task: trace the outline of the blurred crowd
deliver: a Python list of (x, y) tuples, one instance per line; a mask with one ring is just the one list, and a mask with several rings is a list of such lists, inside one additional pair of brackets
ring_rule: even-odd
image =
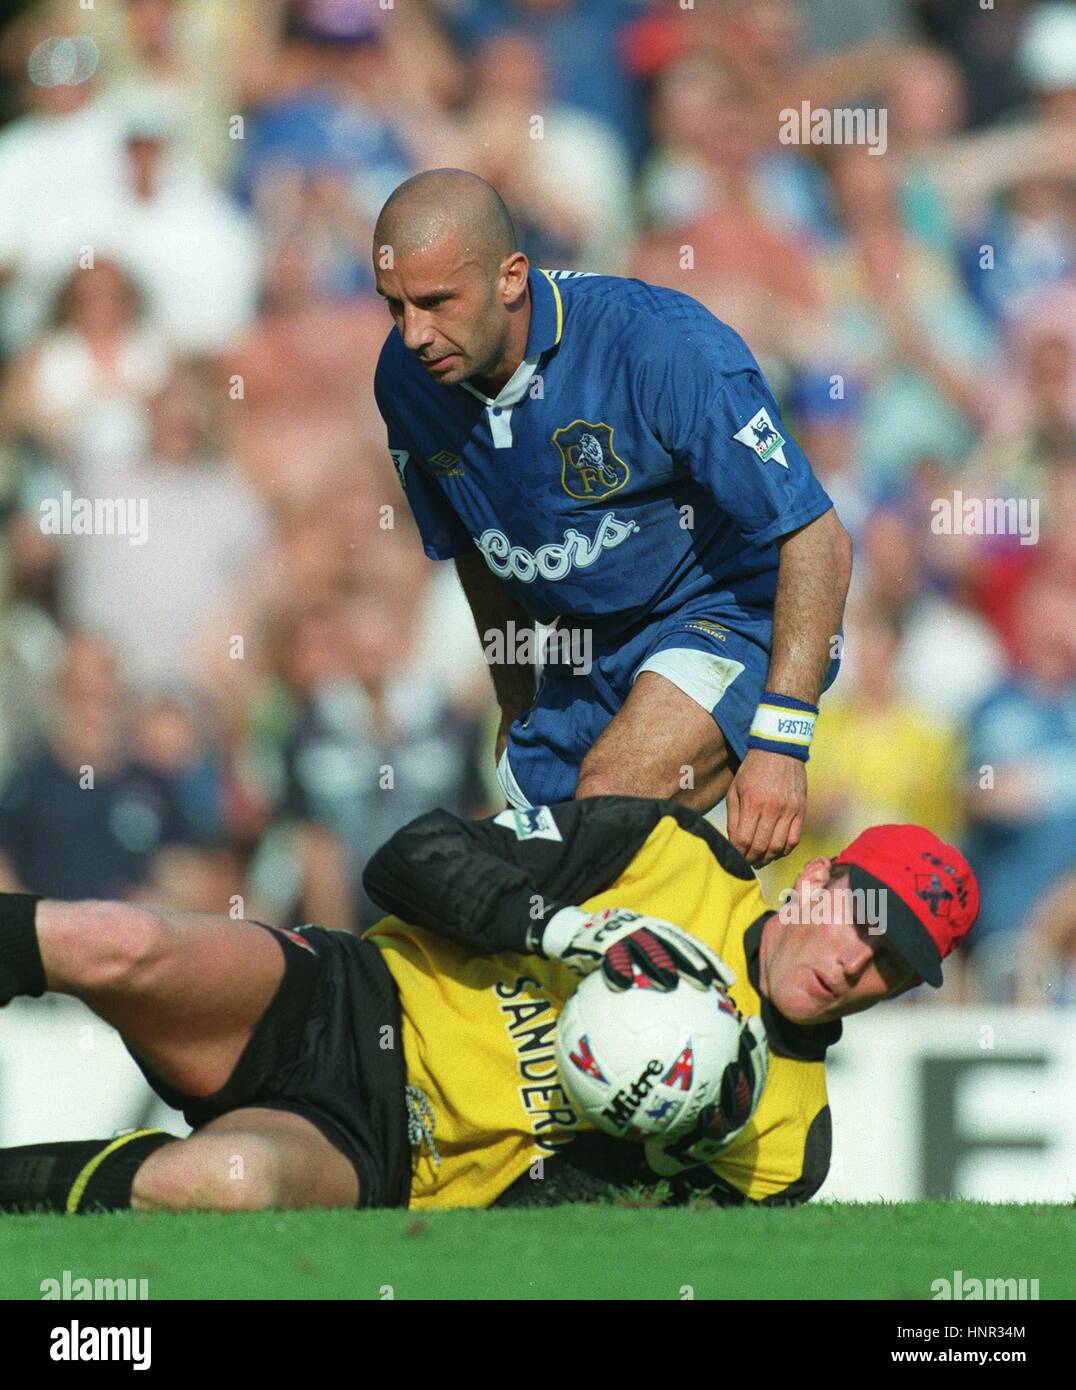
[[(809, 814), (801, 849), (765, 876), (776, 894), (810, 855), (833, 853), (867, 823), (920, 820), (965, 847), (982, 881), (983, 911), (973, 950), (953, 960), (948, 1000), (1076, 1004), (1076, 4), (1043, 0), (237, 0), (48, 0), (18, 6), (0, 33), (0, 63), (10, 91), (0, 146), (0, 885), (61, 897), (128, 896), (194, 909), (354, 928), (375, 919), (360, 887), (365, 857), (396, 827), (434, 804), (477, 815), (501, 806), (491, 774), (494, 715), (483, 653), (451, 567), (424, 559), (387, 455), (371, 377), (390, 320), (372, 290), (372, 222), (391, 189), (417, 169), (453, 164), (480, 173), (503, 194), (535, 264), (637, 276), (691, 293), (746, 337), (857, 546), (840, 679), (825, 699), (809, 773)], [(887, 118), (875, 145), (785, 143), (783, 113), (869, 106)]]

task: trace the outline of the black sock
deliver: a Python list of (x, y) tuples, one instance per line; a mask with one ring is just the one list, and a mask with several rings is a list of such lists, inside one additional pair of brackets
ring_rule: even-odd
[(46, 991), (45, 974), (37, 938), (35, 915), (39, 897), (27, 894), (0, 893), (0, 1008), (17, 995), (40, 996)]
[(141, 1130), (109, 1140), (69, 1141), (0, 1149), (0, 1212), (39, 1209), (71, 1213), (93, 1210), (129, 1210), (133, 1183), (137, 1171), (152, 1152), (178, 1137), (158, 1130)]

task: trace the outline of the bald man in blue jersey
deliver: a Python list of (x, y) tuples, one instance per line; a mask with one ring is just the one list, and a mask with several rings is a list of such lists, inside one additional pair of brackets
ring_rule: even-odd
[[(510, 218), (495, 189), (467, 171), (446, 169), (417, 174), (395, 190), (378, 216), (373, 249), (377, 286), (395, 320), (375, 372), (375, 392), (393, 460), (429, 557), (454, 560), (487, 652), (501, 715), (497, 773), (508, 801), (521, 811), (578, 796), (621, 794), (672, 798), (705, 812), (726, 796), (730, 839), (758, 866), (789, 853), (799, 840), (806, 803), (806, 764), (821, 694), (836, 675), (841, 620), (851, 569), (851, 543), (803, 453), (789, 435), (759, 367), (739, 335), (686, 295), (631, 279), (532, 268), (517, 247)], [(555, 625), (538, 684), (521, 635), (536, 624)]]

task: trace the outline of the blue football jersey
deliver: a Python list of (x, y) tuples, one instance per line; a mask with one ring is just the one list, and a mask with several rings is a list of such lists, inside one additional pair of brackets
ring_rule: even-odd
[(689, 296), (632, 279), (530, 268), (532, 313), (524, 362), (494, 400), (468, 384), (438, 385), (392, 329), (380, 354), (374, 392), (388, 431), (389, 448), (429, 557), (446, 560), (475, 546), (533, 618), (546, 623), (559, 616), (609, 635), (711, 598), (707, 613), (768, 647), (778, 567), (777, 540), (826, 512), (832, 504), (782, 422), (778, 407), (753, 356), (739, 335)]

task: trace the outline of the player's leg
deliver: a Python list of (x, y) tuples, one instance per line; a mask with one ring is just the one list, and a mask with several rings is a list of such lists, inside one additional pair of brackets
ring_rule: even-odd
[(255, 1210), (268, 1208), (353, 1207), (358, 1203), (359, 1181), (354, 1162), (310, 1119), (295, 1111), (264, 1107), (245, 1107), (214, 1118), (186, 1140), (160, 1131), (138, 1131), (108, 1139), (48, 1142), (0, 1150), (0, 1212), (41, 1209), (70, 1214), (96, 1210)]
[(733, 778), (728, 745), (712, 714), (665, 676), (645, 669), (637, 676), (623, 705), (587, 753), (581, 764), (575, 797), (612, 794), (656, 797), (680, 801), (698, 811), (708, 811), (724, 797)]
[[(137, 1057), (177, 1090), (191, 1097), (209, 1096), (224, 1086), (284, 975), (284, 954), (275, 934), (255, 924), (214, 915), (160, 911), (118, 902), (64, 903), (46, 900), (38, 901), (33, 923), (46, 989), (78, 997), (117, 1030)], [(4, 934), (3, 902), (0, 898), (0, 939)]]
[[(189, 1097), (208, 1097), (223, 1088), (284, 976), (283, 949), (272, 933), (254, 924), (208, 915), (158, 912), (128, 904), (104, 902), (64, 903), (4, 893), (0, 897), (0, 1004), (19, 994), (35, 996), (47, 989), (79, 997), (119, 1031), (131, 1050), (169, 1086)], [(110, 1139), (35, 1144), (0, 1151), (0, 1211), (32, 1205), (59, 1211), (129, 1207), (135, 1175), (155, 1154), (175, 1145), (175, 1137), (157, 1131), (142, 1131)]]
[(253, 1106), (215, 1118), (190, 1137), (159, 1148), (146, 1159), (134, 1177), (130, 1206), (139, 1211), (203, 1209), (225, 1211), (276, 1209), (356, 1207), (360, 1185), (353, 1163), (308, 1119), (299, 1113)]
[[(89, 914), (73, 905), (18, 903), (0, 896), (0, 925), (6, 925), (9, 948), (0, 983), (23, 982), (13, 993), (36, 994), (47, 984), (80, 997), (119, 1028), (160, 1094), (183, 1110), (198, 1132), (188, 1141), (151, 1130), (101, 1140), (38, 1144), (0, 1151), (0, 1211), (36, 1205), (59, 1211), (164, 1207), (242, 1208), (273, 1206), (351, 1206), (358, 1200), (360, 1158), (392, 1102), (395, 1073), (372, 1099), (353, 1081), (362, 1068), (356, 1056), (355, 1015), (376, 1035), (383, 1017), (399, 1021), (392, 1004), (363, 953), (364, 944), (343, 933), (275, 933), (251, 923), (183, 914), (149, 914), (117, 904), (89, 904)], [(30, 981), (25, 933), (12, 945), (12, 923), (25, 929), (31, 905), (42, 915), (42, 939), (35, 979)], [(369, 1194), (377, 1200), (379, 1167), (374, 1159)], [(386, 1162), (397, 1178), (394, 1149)]]

